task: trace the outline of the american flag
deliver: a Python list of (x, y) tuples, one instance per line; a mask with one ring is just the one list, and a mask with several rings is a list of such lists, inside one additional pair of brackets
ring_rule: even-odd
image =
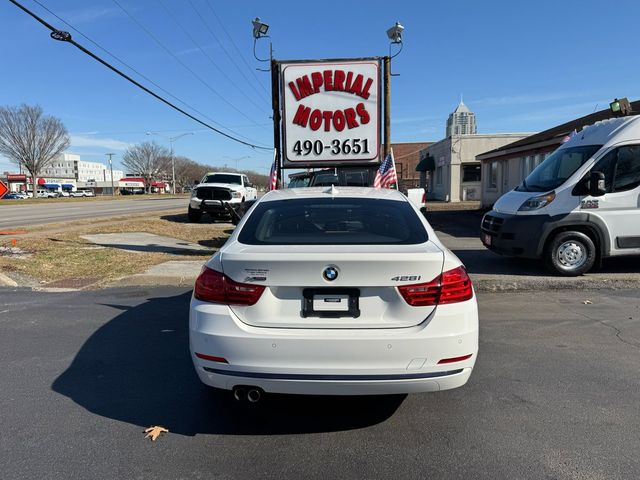
[(566, 136), (561, 140), (561, 144), (563, 144), (569, 141), (575, 136), (577, 135), (577, 131), (574, 129), (570, 134)]
[(268, 191), (277, 189), (278, 172), (277, 163), (277, 153), (274, 149), (274, 159), (271, 168), (269, 176), (269, 182), (267, 186)]
[(383, 188), (391, 188), (398, 183), (393, 155), (393, 151), (391, 149), (388, 155), (387, 155), (377, 171), (374, 181), (374, 188), (378, 189)]

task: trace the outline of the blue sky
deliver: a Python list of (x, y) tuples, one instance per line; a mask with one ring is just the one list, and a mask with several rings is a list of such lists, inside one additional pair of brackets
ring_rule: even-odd
[[(614, 96), (637, 99), (640, 64), (637, 58), (637, 31), (625, 23), (640, 16), (640, 1), (603, 2), (598, 0), (528, 1), (461, 0), (457, 1), (327, 1), (322, 2), (185, 0), (39, 0), (44, 5), (175, 96), (226, 127), (258, 144), (272, 145), (269, 101), (270, 75), (254, 69), (265, 66), (252, 57), (251, 19), (257, 15), (269, 24), (276, 59), (358, 57), (388, 54), (385, 30), (398, 20), (405, 26), (403, 52), (393, 60), (393, 71), (401, 75), (392, 79), (392, 141), (434, 141), (443, 138), (446, 119), (463, 93), (465, 103), (476, 113), (479, 133), (538, 131), (607, 106)], [(104, 161), (106, 152), (116, 152), (116, 163), (128, 145), (151, 139), (144, 132), (158, 132), (157, 141), (168, 144), (166, 137), (194, 131), (175, 143), (176, 153), (216, 166), (239, 166), (267, 173), (272, 153), (246, 148), (208, 131), (134, 87), (70, 45), (51, 40), (47, 30), (7, 1), (0, 2), (3, 40), (0, 44), (0, 105), (40, 104), (47, 113), (60, 117), (71, 134), (72, 150), (88, 160)], [(32, 0), (23, 0), (24, 4), (60, 29), (70, 30)], [(154, 35), (180, 60), (173, 58), (133, 21), (119, 5)], [(79, 35), (71, 31), (77, 41), (119, 65)], [(268, 56), (268, 40), (258, 41), (258, 56)], [(0, 171), (15, 169), (0, 157)]]

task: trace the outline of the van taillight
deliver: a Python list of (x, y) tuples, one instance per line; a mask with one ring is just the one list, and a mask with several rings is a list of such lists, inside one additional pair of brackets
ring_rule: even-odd
[(422, 200), (421, 203), (426, 203), (426, 192), (423, 192), (422, 196)]
[(473, 297), (472, 283), (464, 267), (462, 266), (445, 272), (430, 282), (418, 284), (400, 286), (398, 289), (406, 302), (412, 306), (433, 306), (460, 302), (468, 300)]
[(205, 266), (202, 270), (195, 283), (194, 292), (195, 298), (202, 301), (232, 305), (254, 305), (259, 299), (264, 291), (265, 287), (260, 285), (245, 284), (236, 282), (225, 275), (209, 268)]

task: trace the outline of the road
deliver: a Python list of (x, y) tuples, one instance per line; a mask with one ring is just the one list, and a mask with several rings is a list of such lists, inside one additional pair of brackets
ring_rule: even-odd
[[(256, 406), (235, 404), (228, 396), (207, 390), (196, 378), (188, 355), (187, 312), (190, 292), (178, 288), (118, 289), (57, 294), (0, 288), (0, 452), (2, 478), (20, 479), (149, 478), (300, 478), (623, 479), (640, 478), (640, 429), (638, 373), (640, 369), (640, 312), (637, 291), (487, 293), (480, 296), (481, 330), (480, 355), (469, 384), (449, 392), (404, 396), (339, 398), (271, 396)], [(143, 428), (161, 424), (171, 431), (153, 443), (144, 439)]]
[(28, 226), (77, 220), (90, 218), (116, 216), (180, 208), (186, 209), (188, 204), (188, 198), (136, 198), (129, 199), (84, 201), (70, 201), (66, 203), (62, 201), (47, 203), (43, 202), (27, 204), (21, 204), (15, 201), (10, 204), (6, 201), (0, 204), (0, 229)]

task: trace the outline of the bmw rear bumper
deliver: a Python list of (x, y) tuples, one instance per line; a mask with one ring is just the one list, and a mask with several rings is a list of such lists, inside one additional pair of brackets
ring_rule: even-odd
[[(298, 394), (355, 395), (430, 392), (461, 387), (467, 382), (474, 366), (478, 350), (478, 320), (476, 298), (458, 304), (439, 306), (433, 314), (420, 325), (408, 328), (347, 330), (329, 329), (292, 329), (253, 327), (243, 323), (225, 306), (192, 300), (190, 315), (190, 349), (196, 371), (203, 384), (227, 390), (239, 385), (260, 387), (266, 392)], [(468, 355), (472, 354), (468, 360), (438, 365), (439, 360)], [(195, 353), (224, 358), (227, 363), (200, 359)]]

